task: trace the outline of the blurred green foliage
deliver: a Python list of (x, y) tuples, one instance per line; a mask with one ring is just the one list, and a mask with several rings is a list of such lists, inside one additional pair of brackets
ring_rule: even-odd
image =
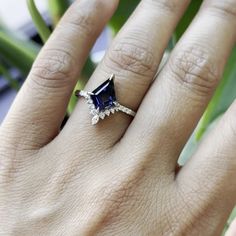
[(29, 11), (32, 17), (32, 19), (34, 23), (43, 42), (46, 43), (47, 39), (49, 38), (51, 33), (48, 27), (40, 13), (37, 8), (35, 4), (34, 0), (27, 0), (27, 3)]
[(51, 16), (53, 26), (55, 27), (58, 22), (65, 12), (70, 5), (70, 1), (66, 0), (48, 0), (48, 6), (49, 12)]
[(27, 76), (32, 65), (40, 49), (40, 46), (33, 42), (34, 41), (24, 39), (20, 36), (14, 34), (5, 29), (1, 28), (0, 29), (0, 59), (5, 62), (9, 65), (18, 68), (24, 76)]
[[(39, 44), (15, 34), (11, 32), (2, 25), (0, 23), (0, 72), (9, 82), (13, 88), (18, 89), (19, 85), (16, 81), (12, 81), (11, 77), (7, 70), (9, 66), (17, 68), (21, 72), (23, 76), (27, 76), (34, 61), (41, 47)], [(185, 162), (191, 155), (191, 153), (197, 145), (199, 140), (214, 120), (225, 112), (236, 96), (236, 49), (234, 49), (228, 63), (222, 80), (202, 118), (194, 134), (190, 140), (181, 157), (182, 162)], [(118, 8), (108, 25), (108, 26), (115, 35), (120, 29), (134, 10), (140, 1), (141, 0), (121, 0)], [(182, 20), (179, 23), (171, 39), (168, 50), (172, 49), (184, 33), (201, 6), (202, 0), (192, 1)], [(37, 9), (33, 0), (27, 0), (29, 11), (36, 27), (43, 42), (46, 42), (51, 33)], [(48, 0), (48, 7), (52, 22), (52, 28), (54, 28), (69, 6), (71, 1), (69, 0)], [(76, 87), (81, 89), (90, 77), (96, 66), (92, 61), (89, 57)], [(68, 110), (69, 115), (73, 111), (76, 101), (76, 97), (72, 95)], [(235, 210), (230, 220), (236, 216)]]
[(129, 0), (128, 2), (124, 0), (121, 0), (117, 10), (113, 17), (112, 18), (109, 23), (109, 25), (114, 33), (117, 33), (121, 28), (127, 20), (128, 18), (135, 9), (140, 1), (141, 0)]

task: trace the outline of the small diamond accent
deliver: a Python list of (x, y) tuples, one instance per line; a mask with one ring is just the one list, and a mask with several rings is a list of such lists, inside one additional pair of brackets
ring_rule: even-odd
[(90, 105), (89, 106), (90, 109), (95, 109), (95, 105), (92, 104)]
[(87, 102), (89, 104), (93, 104), (93, 103), (92, 99), (88, 99)]
[(105, 110), (105, 113), (108, 117), (110, 115), (110, 111), (109, 110)]
[(102, 112), (100, 112), (99, 115), (100, 118), (103, 119), (105, 118), (105, 114)]
[(90, 112), (90, 114), (94, 116), (95, 115), (97, 115), (97, 111), (94, 109), (93, 108)]
[(93, 125), (97, 124), (99, 120), (99, 116), (97, 115), (95, 115), (92, 119), (92, 125)]
[(83, 96), (87, 95), (88, 94), (84, 91), (80, 91), (80, 95)]
[(79, 95), (85, 97), (86, 99), (90, 99), (90, 97), (86, 91), (81, 91), (80, 90)]

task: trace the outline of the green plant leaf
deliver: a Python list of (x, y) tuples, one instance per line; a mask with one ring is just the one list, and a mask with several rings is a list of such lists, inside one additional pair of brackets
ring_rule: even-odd
[(193, 19), (197, 13), (202, 3), (202, 0), (196, 0), (198, 1), (193, 0), (190, 4), (184, 15), (178, 25), (173, 36), (175, 44), (179, 40), (187, 29), (188, 27), (191, 23)]
[(8, 71), (8, 70), (4, 65), (0, 63), (0, 74), (4, 76), (4, 77), (9, 83), (11, 87), (18, 91), (20, 87), (20, 86), (18, 82), (19, 81), (14, 80)]
[(64, 14), (70, 5), (70, 1), (68, 0), (48, 0), (48, 7), (52, 20), (54, 26), (56, 26), (56, 25)]
[(45, 43), (49, 37), (51, 33), (48, 27), (38, 10), (35, 4), (34, 0), (27, 0), (27, 5), (33, 21), (43, 42)]
[(227, 64), (225, 70), (223, 77), (215, 93), (204, 114), (200, 122), (199, 127), (196, 133), (196, 140), (200, 140), (205, 131), (211, 122), (219, 115), (225, 112), (236, 97), (236, 66), (235, 68), (236, 62), (236, 47), (235, 47)]
[(23, 75), (27, 75), (40, 49), (39, 45), (36, 44), (29, 40), (25, 40), (14, 35), (6, 30), (0, 29), (0, 58), (1, 58), (8, 63), (8, 64), (17, 68), (21, 71)]
[(109, 25), (115, 34), (116, 33), (117, 33), (123, 25), (127, 20), (128, 18), (134, 10), (140, 1), (141, 0), (129, 0), (128, 2), (125, 0), (121, 0), (119, 4), (118, 8), (116, 12), (110, 21)]

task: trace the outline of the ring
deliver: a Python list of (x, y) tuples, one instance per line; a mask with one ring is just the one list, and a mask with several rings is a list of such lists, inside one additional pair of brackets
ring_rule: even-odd
[(115, 91), (114, 84), (114, 80), (115, 76), (113, 73), (108, 80), (107, 80), (96, 88), (93, 92), (89, 92), (81, 90), (77, 90), (74, 94), (78, 97), (84, 97), (87, 101), (88, 106), (89, 104), (90, 113), (93, 117), (92, 118), (92, 125), (94, 125), (98, 123), (101, 118), (102, 121), (105, 117), (115, 113), (116, 112), (122, 112), (126, 114), (134, 117), (136, 114), (134, 111), (122, 105), (117, 101)]

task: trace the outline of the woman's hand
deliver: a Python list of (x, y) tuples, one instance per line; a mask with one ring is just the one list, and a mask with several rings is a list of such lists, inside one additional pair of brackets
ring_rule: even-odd
[(108, 78), (113, 72), (116, 76), (115, 87), (118, 101), (138, 112), (134, 120), (122, 113), (117, 113), (92, 127), (87, 103), (81, 98), (78, 105), (62, 131), (59, 132), (69, 99), (90, 49), (98, 36), (118, 5), (118, 0), (81, 0), (75, 2), (65, 15), (38, 57), (25, 83), (0, 129), (0, 235), (180, 235), (220, 235), (227, 218), (236, 202), (236, 120), (236, 104), (233, 104), (214, 130), (204, 138), (201, 145), (189, 162), (180, 171), (176, 172), (177, 160), (185, 144), (200, 118), (222, 76), (223, 70), (236, 39), (236, 0), (205, 0), (201, 9), (191, 25), (172, 53), (157, 79), (153, 81), (164, 51), (175, 27), (189, 4), (190, 0), (142, 0), (139, 6), (113, 42), (105, 57), (96, 70), (86, 87), (86, 91), (91, 91)]

